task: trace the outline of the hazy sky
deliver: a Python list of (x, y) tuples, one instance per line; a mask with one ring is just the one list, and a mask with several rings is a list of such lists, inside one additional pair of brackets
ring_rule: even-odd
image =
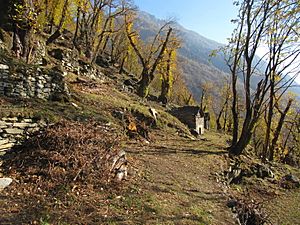
[(139, 9), (150, 13), (161, 19), (165, 19), (171, 17), (175, 17), (179, 23), (188, 29), (194, 30), (203, 36), (221, 43), (226, 43), (226, 39), (231, 36), (232, 30), (234, 29), (234, 25), (229, 20), (236, 18), (237, 10), (232, 4), (233, 0), (134, 0)]

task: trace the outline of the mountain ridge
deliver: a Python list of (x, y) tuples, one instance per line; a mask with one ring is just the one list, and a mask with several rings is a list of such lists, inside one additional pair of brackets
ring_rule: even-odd
[[(178, 52), (179, 63), (183, 70), (183, 77), (187, 86), (192, 93), (195, 99), (199, 100), (202, 92), (201, 87), (207, 82), (211, 82), (218, 88), (222, 87), (226, 81), (230, 80), (230, 72), (228, 67), (225, 62), (224, 57), (221, 52), (212, 57), (210, 56), (213, 51), (218, 49), (224, 45), (208, 38), (192, 30), (186, 28), (177, 22), (173, 22), (174, 29), (178, 36), (182, 41), (182, 45)], [(140, 31), (140, 35), (143, 40), (147, 40), (156, 34), (156, 33), (168, 20), (159, 19), (152, 15), (144, 11), (139, 11), (136, 25)], [(251, 86), (254, 90), (260, 80), (259, 76), (253, 77)], [(300, 96), (300, 85), (293, 85), (294, 87), (290, 89), (293, 92)], [(240, 75), (237, 86), (239, 90), (243, 90), (243, 79)], [(256, 61), (259, 61), (259, 57), (257, 57)]]
[[(183, 77), (188, 87), (196, 100), (199, 100), (201, 93), (201, 86), (207, 81), (212, 81), (220, 86), (222, 82), (228, 79), (229, 75), (226, 71), (222, 57), (219, 55), (216, 57), (210, 57), (210, 53), (223, 45), (213, 40), (211, 40), (201, 35), (194, 31), (185, 28), (175, 21), (173, 25), (177, 34), (182, 41), (182, 45), (178, 52), (179, 61), (183, 69)], [(138, 14), (136, 25), (140, 31), (140, 35), (143, 40), (148, 40), (152, 36), (154, 36), (161, 26), (165, 24), (167, 20), (161, 20), (146, 12), (143, 11)]]

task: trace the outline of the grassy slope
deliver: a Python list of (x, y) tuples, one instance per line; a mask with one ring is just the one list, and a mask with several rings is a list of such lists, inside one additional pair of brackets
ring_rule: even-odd
[[(116, 80), (108, 79), (105, 83), (85, 84), (71, 84), (72, 96), (71, 103), (48, 102), (39, 100), (19, 101), (8, 99), (1, 99), (1, 112), (9, 114), (28, 113), (49, 119), (55, 122), (63, 118), (82, 121), (95, 120), (104, 123), (111, 123), (120, 134), (124, 129), (124, 122), (112, 116), (112, 111), (122, 109), (143, 114), (145, 118), (150, 118), (149, 106), (155, 107), (159, 113), (158, 128), (150, 130), (150, 144), (143, 140), (126, 140), (121, 144), (128, 154), (131, 167), (131, 178), (126, 182), (121, 190), (115, 191), (109, 188), (100, 193), (86, 193), (80, 198), (73, 193), (68, 193), (75, 198), (72, 207), (67, 204), (62, 207), (56, 202), (63, 201), (66, 196), (57, 196), (58, 200), (52, 204), (37, 204), (37, 198), (27, 193), (26, 198), (18, 197), (18, 193), (23, 193), (23, 188), (16, 183), (0, 194), (0, 211), (5, 213), (0, 215), (0, 222), (5, 221), (9, 224), (27, 224), (35, 222), (42, 224), (72, 224), (76, 223), (87, 224), (225, 224), (235, 224), (232, 214), (226, 206), (228, 195), (242, 195), (246, 185), (237, 185), (228, 190), (216, 181), (215, 173), (225, 169), (227, 157), (225, 149), (226, 145), (226, 136), (209, 131), (202, 140), (193, 140), (188, 137), (185, 127), (177, 120), (171, 116), (157, 103), (141, 101), (135, 94), (121, 92), (120, 85), (121, 77)], [(252, 192), (252, 197), (267, 201), (266, 207), (274, 224), (300, 224), (299, 206), (300, 196), (298, 192), (286, 191), (279, 189), (277, 184), (263, 183), (253, 181), (247, 186)], [(276, 191), (276, 195), (268, 195), (260, 194), (258, 190), (264, 190), (268, 189), (267, 194), (271, 191)], [(69, 82), (73, 81), (75, 77), (70, 75)], [(108, 72), (114, 74), (113, 70)], [(78, 107), (71, 104), (75, 103)]]

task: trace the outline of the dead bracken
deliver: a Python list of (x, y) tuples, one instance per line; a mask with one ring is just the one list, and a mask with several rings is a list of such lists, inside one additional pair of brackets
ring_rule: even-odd
[[(107, 188), (115, 186), (113, 189), (120, 189), (122, 185), (121, 181), (127, 177), (127, 159), (124, 151), (120, 149), (118, 145), (121, 138), (111, 132), (109, 132), (110, 128), (96, 123), (90, 122), (86, 124), (64, 120), (56, 124), (45, 129), (45, 131), (35, 136), (30, 139), (20, 147), (13, 150), (17, 153), (11, 153), (7, 155), (3, 167), (4, 174), (14, 179), (14, 182), (10, 189), (9, 197), (6, 202), (7, 206), (6, 211), (10, 212), (14, 210), (19, 213), (22, 218), (21, 222), (30, 221), (30, 212), (25, 212), (22, 216), (23, 208), (37, 212), (46, 208), (60, 209), (67, 206), (72, 213), (72, 209), (78, 209), (77, 205), (85, 205), (77, 214), (85, 213), (86, 207), (91, 207), (91, 213), (95, 206), (93, 201), (100, 201), (101, 195), (97, 194)], [(17, 220), (10, 218), (5, 218), (3, 221), (8, 223)], [(11, 206), (10, 202), (18, 203), (17, 208), (15, 205)], [(118, 182), (118, 185), (110, 185), (110, 184)], [(15, 196), (20, 200), (16, 201)]]

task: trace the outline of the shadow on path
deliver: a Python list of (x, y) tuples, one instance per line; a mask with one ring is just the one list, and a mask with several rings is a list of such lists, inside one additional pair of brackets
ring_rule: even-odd
[(157, 147), (153, 147), (146, 150), (144, 150), (144, 149), (140, 151), (138, 150), (132, 150), (128, 149), (125, 151), (131, 154), (135, 154), (154, 155), (163, 155), (178, 154), (197, 155), (202, 155), (200, 156), (207, 155), (222, 155), (228, 153), (228, 151), (224, 150), (215, 151), (196, 149), (184, 149), (168, 148), (163, 146), (159, 146)]

